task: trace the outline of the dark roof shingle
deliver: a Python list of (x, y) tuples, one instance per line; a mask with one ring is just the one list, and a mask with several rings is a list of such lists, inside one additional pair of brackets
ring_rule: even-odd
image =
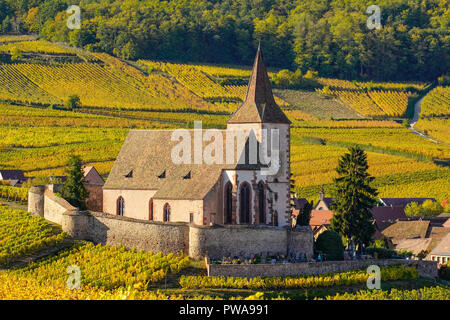
[(227, 123), (281, 123), (290, 124), (291, 122), (276, 103), (273, 94), (263, 57), (261, 48), (259, 46), (255, 60), (247, 91), (245, 100), (241, 106), (233, 113)]

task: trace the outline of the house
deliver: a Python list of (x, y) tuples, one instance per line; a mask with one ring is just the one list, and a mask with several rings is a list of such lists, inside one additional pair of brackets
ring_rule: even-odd
[(334, 198), (326, 197), (325, 198), (325, 193), (322, 185), (320, 192), (319, 193), (319, 198), (317, 203), (315, 207), (314, 206), (314, 210), (331, 210), (331, 206), (334, 200), (332, 199)]
[(23, 171), (21, 170), (0, 170), (0, 181), (9, 181), (11, 186), (19, 186), (28, 179), (24, 175)]
[(374, 236), (375, 239), (381, 239), (383, 236), (382, 232), (388, 227), (400, 220), (407, 218), (405, 213), (402, 207), (382, 207), (378, 206), (372, 208), (371, 211), (373, 215), (376, 229), (376, 232)]
[[(245, 100), (229, 119), (225, 130), (204, 130), (197, 126), (192, 130), (134, 130), (130, 131), (116, 160), (109, 176), (103, 188), (103, 212), (143, 220), (150, 220), (164, 222), (186, 222), (198, 225), (223, 224), (281, 226), (290, 225), (290, 121), (275, 102), (263, 57), (262, 50), (258, 48)], [(269, 161), (262, 161), (261, 153), (265, 153)]]
[(102, 177), (98, 172), (94, 166), (85, 166), (82, 168), (84, 177), (84, 182), (89, 185), (99, 185), (103, 186), (104, 185), (104, 181)]
[[(322, 186), (320, 193), (319, 194), (319, 199), (317, 204), (311, 214), (310, 225), (315, 232), (316, 237), (319, 230), (324, 231), (329, 227), (331, 219), (335, 213), (330, 209), (334, 199), (330, 197), (326, 197)], [(377, 206), (370, 209), (373, 215), (375, 227), (376, 227), (375, 239), (379, 239), (383, 237), (382, 231), (399, 220), (407, 218), (402, 207), (393, 207)]]
[(325, 231), (329, 228), (330, 224), (330, 221), (334, 214), (334, 212), (330, 210), (312, 210), (311, 213), (310, 225), (314, 233), (314, 237), (317, 238), (319, 234)]
[(436, 261), (440, 264), (445, 264), (449, 262), (450, 260), (450, 234), (447, 234), (436, 246), (431, 252), (429, 256), (429, 260)]
[(98, 172), (93, 166), (85, 166), (82, 168), (84, 177), (84, 185), (89, 194), (88, 198), (86, 200), (86, 206), (89, 210), (94, 211), (101, 212), (103, 209), (103, 187), (105, 182), (102, 177)]

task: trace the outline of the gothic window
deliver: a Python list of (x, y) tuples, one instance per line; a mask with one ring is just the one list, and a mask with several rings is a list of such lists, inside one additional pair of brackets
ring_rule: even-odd
[(232, 222), (232, 200), (233, 202), (232, 195), (232, 185), (230, 182), (226, 185), (225, 190), (225, 223), (227, 224), (231, 224)]
[(153, 211), (154, 213), (153, 209), (154, 211), (153, 204), (153, 199), (150, 199), (149, 202), (149, 219), (150, 221), (154, 220), (154, 216)]
[(167, 202), (164, 206), (164, 212), (163, 221), (166, 222), (170, 221), (170, 218), (171, 210), (170, 206)]
[(249, 224), (250, 222), (250, 192), (250, 186), (246, 183), (245, 183), (241, 186), (240, 193), (240, 223), (243, 224)]
[(261, 181), (258, 185), (258, 199), (259, 219), (259, 223), (261, 224), (265, 224), (266, 222), (266, 213), (265, 194), (265, 190), (264, 183)]
[(124, 207), (125, 209), (124, 201), (123, 197), (120, 196), (117, 200), (116, 213), (119, 216), (124, 216)]

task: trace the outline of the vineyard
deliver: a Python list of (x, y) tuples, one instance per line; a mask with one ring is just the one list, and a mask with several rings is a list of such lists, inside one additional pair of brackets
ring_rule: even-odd
[(8, 201), (15, 201), (20, 202), (24, 204), (26, 204), (28, 200), (28, 189), (26, 188), (15, 187), (4, 185), (0, 185), (0, 198), (4, 199)]
[(432, 118), (422, 118), (416, 123), (415, 128), (426, 134), (430, 136), (446, 143), (450, 144), (450, 118), (438, 118), (434, 117)]
[[(77, 56), (83, 60), (87, 62), (93, 60), (92, 56), (82, 50), (60, 44), (55, 44), (51, 42), (40, 40), (35, 40), (31, 39), (28, 41), (15, 41), (6, 44), (0, 45), (0, 52), (4, 52), (9, 53), (14, 50), (18, 50), (21, 52), (35, 53), (54, 54), (62, 54), (73, 55)], [(0, 43), (9, 41), (0, 41)]]
[(439, 86), (434, 89), (426, 96), (422, 102), (421, 107), (421, 116), (450, 116), (450, 103), (449, 105), (450, 97), (450, 86)]
[(362, 290), (355, 294), (346, 293), (344, 294), (338, 294), (334, 296), (330, 296), (326, 297), (326, 300), (446, 300), (446, 301), (450, 300), (450, 286), (435, 287), (426, 288), (415, 290), (403, 290), (393, 289), (389, 291), (377, 290)]
[(0, 263), (0, 267), (6, 265), (16, 258), (56, 244), (62, 241), (66, 236), (63, 232), (55, 233), (54, 229), (46, 220), (32, 216), (29, 213), (18, 210), (10, 209), (4, 206), (0, 205)]
[(101, 287), (108, 290), (140, 284), (142, 289), (146, 289), (148, 285), (161, 281), (169, 274), (176, 274), (190, 265), (189, 258), (174, 254), (164, 255), (160, 253), (155, 254), (148, 252), (133, 250), (128, 250), (123, 247), (116, 247), (97, 245), (90, 243), (82, 245), (78, 245), (55, 256), (35, 263), (32, 263), (23, 268), (17, 270), (13, 273), (20, 275), (32, 276), (37, 281), (43, 284), (54, 284), (60, 286), (64, 286), (67, 280), (67, 268), (72, 265), (80, 267), (82, 277), (81, 286), (88, 285), (95, 287)]
[(420, 92), (426, 88), (426, 83), (394, 83), (388, 82), (384, 83), (362, 82), (333, 79), (318, 78), (318, 82), (325, 87), (321, 89), (316, 89), (316, 91), (322, 94), (335, 96), (353, 108), (355, 111), (364, 116), (379, 117), (401, 117), (405, 115), (408, 108), (418, 96), (417, 92)]
[[(259, 277), (249, 278), (224, 277), (184, 276), (180, 277), (180, 284), (182, 288), (189, 289), (222, 288), (241, 289), (243, 288), (255, 290), (274, 290), (323, 287), (336, 286), (349, 286), (357, 284), (366, 283), (370, 275), (363, 270), (353, 271), (331, 274), (297, 277), (273, 277), (263, 278)], [(395, 266), (391, 267), (383, 267), (381, 270), (381, 278), (384, 281), (397, 280), (410, 280), (418, 278), (418, 272), (416, 268), (406, 268), (402, 266)]]

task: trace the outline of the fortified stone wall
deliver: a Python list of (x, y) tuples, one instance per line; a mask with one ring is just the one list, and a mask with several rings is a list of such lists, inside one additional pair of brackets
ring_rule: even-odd
[(52, 222), (56, 223), (60, 225), (64, 225), (65, 219), (64, 213), (70, 213), (74, 214), (78, 212), (78, 209), (69, 204), (67, 201), (57, 196), (51, 191), (47, 189), (44, 194), (44, 218)]
[(265, 252), (269, 252), (287, 254), (288, 252), (305, 254), (310, 258), (313, 253), (313, 235), (310, 228), (290, 230), (286, 228), (278, 228), (259, 226), (199, 226), (182, 222), (178, 223), (150, 221), (141, 220), (104, 213), (90, 212), (80, 212), (65, 200), (55, 195), (51, 190), (42, 188), (31, 188), (29, 201), (30, 212), (43, 216), (48, 220), (61, 225), (63, 230), (73, 237), (98, 243), (113, 245), (124, 245), (124, 247), (142, 249), (148, 251), (168, 253), (181, 251), (194, 259), (201, 259), (208, 255), (212, 258), (240, 255), (248, 256)]
[(270, 277), (301, 275), (308, 275), (321, 274), (333, 272), (339, 272), (357, 269), (364, 269), (371, 265), (385, 266), (395, 264), (401, 264), (407, 267), (415, 267), (421, 276), (435, 279), (438, 275), (437, 263), (432, 261), (404, 260), (399, 260), (391, 259), (389, 260), (375, 259), (370, 260), (352, 261), (337, 261), (315, 262), (298, 263), (274, 264), (250, 264), (246, 265), (220, 264), (207, 264), (208, 276), (221, 276), (244, 277), (248, 278), (261, 276)]
[[(305, 254), (309, 259), (313, 254), (313, 234), (310, 228), (299, 228), (292, 231), (286, 228), (278, 228), (259, 226), (245, 226), (234, 225), (230, 226), (190, 226), (189, 239), (189, 254), (192, 258), (197, 259), (207, 256), (213, 259), (225, 257), (232, 257), (242, 255), (246, 256), (260, 254), (263, 252), (282, 253), (282, 254), (295, 253)], [(295, 241), (295, 243), (290, 242)]]
[[(160, 251), (166, 254), (173, 252), (176, 253), (181, 251), (187, 255), (189, 242), (189, 228), (187, 224), (183, 223), (166, 223), (150, 221), (143, 221), (129, 218), (110, 215), (103, 213), (97, 213), (91, 212), (87, 217), (86, 234), (84, 239), (99, 243), (113, 245), (123, 245), (128, 248), (133, 248), (156, 252)], [(75, 228), (74, 234), (81, 228)], [(84, 228), (84, 224), (79, 226)]]
[(29, 189), (28, 198), (28, 211), (36, 216), (41, 217), (45, 216), (44, 215), (44, 198), (45, 186), (34, 186)]

